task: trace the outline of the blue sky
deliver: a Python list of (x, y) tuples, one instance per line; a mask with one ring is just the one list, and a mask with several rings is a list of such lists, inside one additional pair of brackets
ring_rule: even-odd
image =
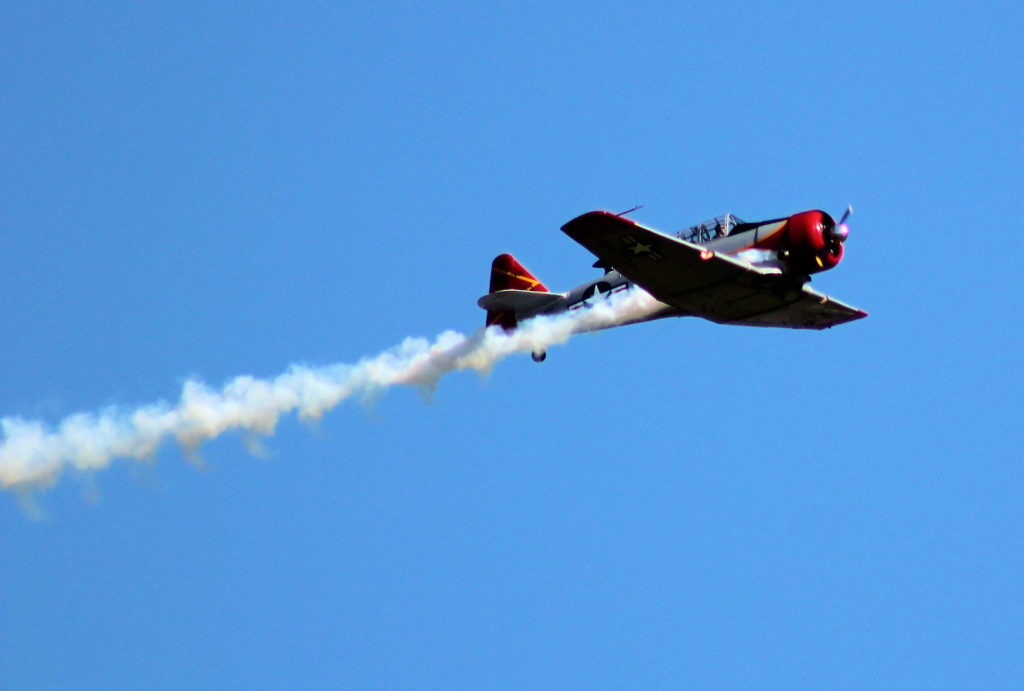
[(1008, 688), (1024, 684), (1024, 534), (1019, 291), (1022, 85), (1024, 12), (1014, 3), (927, 3), (687, 7), (676, 3), (357, 4), (0, 4), (0, 277), (5, 307), (0, 415), (56, 423), (76, 412), (176, 400), (187, 376), (217, 386), (240, 373), (272, 378), (293, 363), (355, 362), (412, 337), (480, 327), (490, 259), (509, 250), (554, 290), (591, 278), (593, 257), (557, 229), (583, 210), (644, 205), (635, 219), (668, 231), (728, 211), (750, 220), (855, 205), (845, 261), (813, 285), (870, 312), (868, 319), (821, 333), (741, 329), (675, 319), (574, 338), (538, 366), (525, 356), (508, 357), (489, 377), (452, 373), (426, 404), (414, 389), (393, 389), (370, 407), (347, 402), (310, 427), (288, 416), (257, 457), (232, 433), (202, 446), (199, 462), (167, 443), (152, 463), (121, 462), (91, 475), (71, 473), (27, 502), (9, 491), (0, 496), (0, 688)]

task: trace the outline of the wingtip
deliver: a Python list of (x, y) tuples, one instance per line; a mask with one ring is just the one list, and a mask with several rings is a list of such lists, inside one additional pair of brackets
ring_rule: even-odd
[(589, 219), (606, 215), (614, 215), (605, 210), (591, 210), (578, 215), (565, 223), (561, 226), (561, 230), (565, 231), (572, 226), (576, 226)]
[(609, 233), (621, 228), (620, 224), (624, 223), (634, 227), (637, 223), (633, 220), (607, 210), (592, 210), (574, 218), (563, 225), (560, 229), (574, 239), (587, 235)]

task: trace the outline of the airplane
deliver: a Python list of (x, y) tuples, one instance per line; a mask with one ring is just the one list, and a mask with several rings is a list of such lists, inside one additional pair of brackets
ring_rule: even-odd
[[(786, 217), (748, 223), (729, 213), (670, 235), (642, 225), (626, 217), (639, 207), (620, 213), (598, 210), (585, 213), (564, 224), (560, 229), (598, 258), (593, 267), (604, 270), (603, 276), (562, 293), (553, 293), (510, 254), (501, 254), (493, 260), (488, 294), (478, 299), (478, 305), (487, 311), (486, 324), (512, 331), (523, 321), (539, 315), (551, 315), (587, 308), (597, 300), (610, 298), (640, 287), (656, 299), (650, 308), (600, 328), (608, 328), (669, 317), (696, 316), (721, 324), (820, 330), (866, 317), (867, 313), (809, 287), (810, 275), (833, 268), (842, 260), (852, 206), (848, 207), (838, 223), (823, 210), (809, 210)], [(544, 361), (547, 352), (537, 351), (531, 354), (536, 362)]]

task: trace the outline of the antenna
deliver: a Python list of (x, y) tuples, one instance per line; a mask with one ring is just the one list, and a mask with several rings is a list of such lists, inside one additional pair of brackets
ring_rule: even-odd
[(618, 216), (624, 216), (642, 208), (643, 208), (643, 204), (639, 204), (631, 208), (626, 211), (616, 214)]

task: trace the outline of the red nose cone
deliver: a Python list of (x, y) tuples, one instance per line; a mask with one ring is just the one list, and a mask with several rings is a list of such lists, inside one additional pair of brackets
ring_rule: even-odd
[(813, 210), (792, 215), (788, 222), (787, 233), (790, 249), (818, 254), (826, 249), (827, 242), (824, 233), (824, 215), (821, 211)]
[(788, 219), (786, 227), (786, 237), (789, 253), (789, 265), (792, 271), (809, 274), (833, 268), (841, 261), (843, 253), (843, 242), (846, 232), (838, 233), (835, 224), (830, 215), (818, 210), (812, 210), (795, 214)]

